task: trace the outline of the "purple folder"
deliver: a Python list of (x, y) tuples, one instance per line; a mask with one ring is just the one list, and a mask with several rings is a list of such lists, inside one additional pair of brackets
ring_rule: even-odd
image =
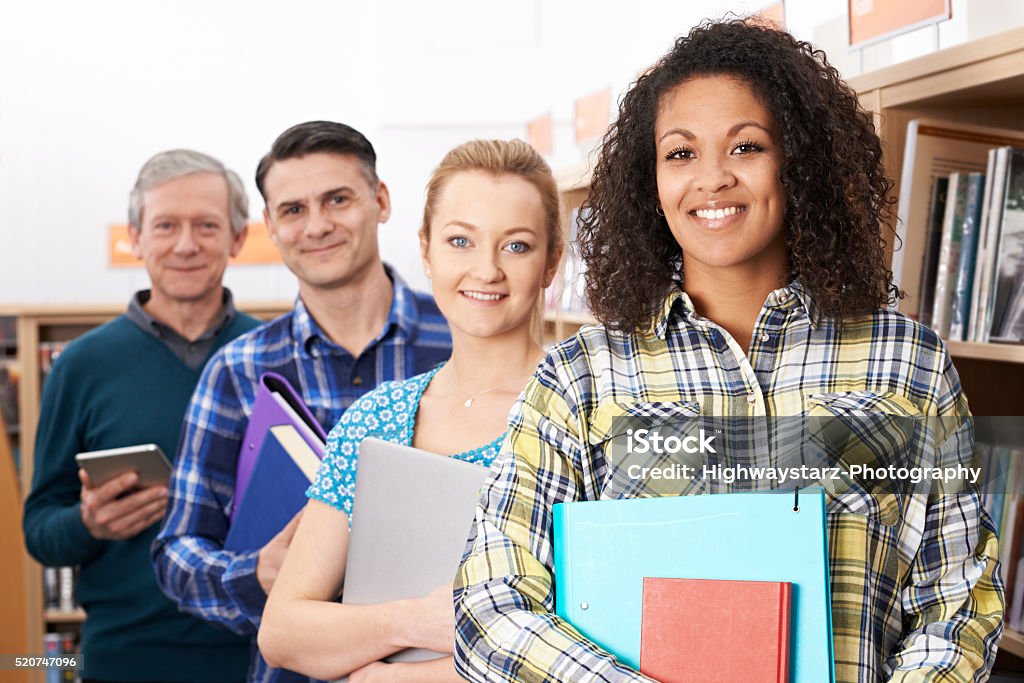
[[(327, 436), (324, 430), (312, 414), (301, 397), (284, 377), (272, 372), (261, 374), (252, 412), (240, 449), (237, 462), (235, 492), (231, 507), (230, 518), (233, 522), (242, 502), (264, 439), (271, 427), (291, 423), (317, 455), (322, 459)], [(293, 411), (286, 409), (275, 397), (276, 392)], [(295, 424), (297, 416), (303, 425)]]

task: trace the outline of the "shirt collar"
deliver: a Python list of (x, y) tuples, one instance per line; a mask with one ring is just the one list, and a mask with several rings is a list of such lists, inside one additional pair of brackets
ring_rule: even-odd
[[(159, 337), (172, 336), (182, 337), (175, 329), (152, 316), (145, 308), (145, 304), (149, 301), (152, 295), (152, 289), (145, 289), (136, 292), (131, 299), (125, 316), (142, 329)], [(233, 295), (225, 286), (222, 290), (222, 304), (219, 317), (215, 319), (214, 324), (194, 341), (215, 337), (232, 322), (237, 315), (237, 310), (233, 302)]]
[[(668, 291), (647, 331), (661, 339), (665, 339), (669, 323), (675, 314), (691, 320), (699, 319), (689, 295), (677, 284)], [(807, 317), (812, 327), (819, 323), (820, 312), (812, 295), (799, 281), (795, 280), (786, 286), (772, 291), (765, 301), (764, 308), (792, 309), (799, 308)]]
[[(397, 327), (406, 338), (411, 338), (419, 327), (420, 315), (415, 294), (391, 266), (384, 264), (384, 269), (393, 286), (393, 295), (390, 309), (382, 331), (377, 340), (386, 336), (393, 327)], [(293, 337), (302, 343), (302, 347), (308, 352), (318, 338), (328, 344), (332, 343), (314, 319), (299, 296), (296, 301), (292, 324)]]

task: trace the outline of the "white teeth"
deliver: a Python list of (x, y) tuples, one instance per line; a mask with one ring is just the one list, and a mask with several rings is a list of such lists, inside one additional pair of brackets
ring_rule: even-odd
[(740, 211), (740, 207), (733, 206), (723, 209), (699, 209), (694, 212), (699, 218), (706, 219), (720, 219), (734, 215)]
[(478, 300), (485, 301), (498, 301), (503, 295), (499, 294), (488, 294), (472, 291), (465, 291), (464, 293), (467, 297)]

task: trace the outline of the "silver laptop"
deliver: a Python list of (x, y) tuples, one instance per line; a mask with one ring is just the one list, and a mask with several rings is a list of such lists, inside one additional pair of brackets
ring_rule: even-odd
[[(413, 448), (369, 438), (360, 445), (352, 522), (342, 600), (346, 604), (368, 604), (423, 596), (442, 585), (453, 582), (466, 546), (481, 488), (488, 472), (485, 467)], [(409, 649), (393, 654), (387, 661), (421, 661), (445, 656), (428, 650)]]

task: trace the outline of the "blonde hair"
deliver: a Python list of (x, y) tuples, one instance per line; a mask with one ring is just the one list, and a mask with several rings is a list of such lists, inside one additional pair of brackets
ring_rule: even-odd
[(560, 210), (557, 186), (549, 166), (533, 147), (521, 140), (481, 140), (477, 139), (461, 144), (447, 153), (433, 173), (427, 185), (423, 219), (419, 234), (425, 242), (429, 242), (431, 221), (438, 198), (446, 183), (454, 174), (467, 171), (480, 171), (496, 176), (510, 176), (522, 178), (535, 187), (540, 195), (548, 239), (547, 248), (548, 263), (560, 257), (563, 246), (563, 237), (560, 225)]

